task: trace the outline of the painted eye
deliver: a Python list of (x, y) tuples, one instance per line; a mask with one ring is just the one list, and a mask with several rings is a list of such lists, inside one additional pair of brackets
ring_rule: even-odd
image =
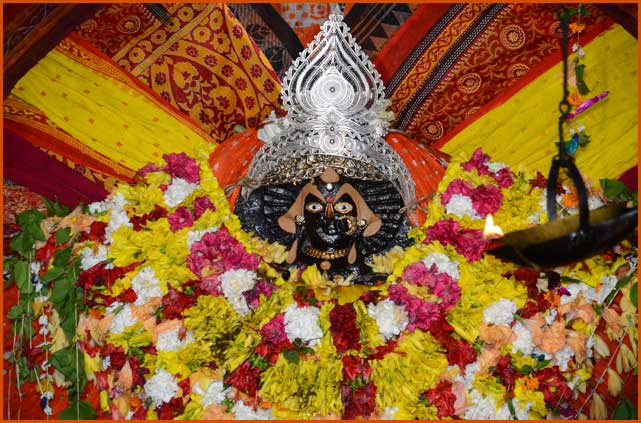
[(343, 214), (347, 214), (353, 210), (353, 205), (347, 202), (339, 202), (334, 205), (334, 210), (339, 213)]
[(319, 213), (323, 210), (323, 206), (320, 203), (316, 202), (311, 202), (307, 204), (306, 203), (305, 208), (306, 210), (311, 213)]

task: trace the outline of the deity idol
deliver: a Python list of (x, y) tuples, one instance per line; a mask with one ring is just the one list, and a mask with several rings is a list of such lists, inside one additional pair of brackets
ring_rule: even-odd
[[(408, 217), (417, 204), (414, 181), (407, 165), (385, 138), (393, 114), (387, 111), (390, 102), (384, 98), (384, 87), (379, 74), (369, 59), (356, 43), (339, 13), (333, 13), (314, 40), (300, 55), (284, 77), (282, 92), (283, 106), (287, 114), (282, 118), (272, 120), (258, 135), (265, 142), (253, 158), (246, 175), (239, 184), (244, 187), (235, 207), (244, 229), (272, 242), (277, 241), (288, 246), (287, 264), (317, 265), (329, 279), (340, 276), (358, 283), (371, 284), (386, 278), (371, 272), (368, 266), (374, 255), (382, 253), (394, 246), (406, 246), (410, 221)], [(434, 191), (443, 172), (444, 158), (427, 149), (419, 149), (407, 138), (399, 134), (393, 141), (405, 156), (411, 148), (413, 171), (434, 177), (430, 187), (421, 186), (421, 197)], [(212, 161), (219, 166), (225, 159), (225, 149), (214, 152)]]

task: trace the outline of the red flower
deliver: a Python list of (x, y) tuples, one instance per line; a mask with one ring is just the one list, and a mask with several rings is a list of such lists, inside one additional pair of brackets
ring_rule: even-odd
[(567, 385), (565, 378), (560, 373), (558, 366), (553, 366), (536, 371), (536, 372), (532, 375), (538, 379), (539, 389), (544, 395), (544, 401), (549, 405), (556, 406), (561, 401), (567, 401), (571, 399), (572, 395), (572, 390)]
[(43, 268), (46, 268), (49, 262), (54, 256), (55, 252), (60, 249), (64, 248), (64, 245), (56, 246), (55, 236), (52, 235), (47, 241), (46, 244), (37, 250), (35, 255), (35, 259), (44, 265)]
[(352, 381), (357, 380), (358, 376), (360, 375), (364, 381), (368, 381), (370, 377), (372, 370), (368, 362), (368, 361), (356, 356), (346, 355), (342, 357), (343, 369), (343, 376), (345, 380)]
[(183, 413), (184, 407), (182, 398), (172, 398), (171, 402), (161, 404), (157, 407), (158, 411), (158, 420), (171, 420), (176, 415)]
[(341, 391), (343, 403), (343, 413), (342, 418), (348, 420), (352, 420), (358, 417), (368, 418), (373, 412), (375, 408), (376, 388), (372, 383), (364, 386), (360, 386), (354, 389), (350, 386), (343, 384)]
[(361, 346), (359, 341), (360, 333), (356, 325), (356, 313), (351, 303), (341, 305), (336, 305), (330, 313), (330, 329), (336, 349), (339, 354), (347, 351), (351, 349), (360, 350)]
[(501, 169), (497, 172), (493, 174), (493, 177), (498, 184), (502, 188), (507, 188), (514, 184), (513, 179), (509, 168), (507, 167)]
[(429, 403), (437, 408), (439, 418), (448, 417), (453, 417), (455, 413), (454, 404), (456, 400), (456, 396), (452, 391), (452, 383), (443, 379), (435, 387), (425, 392), (425, 397), (429, 402)]
[(215, 210), (215, 208), (208, 196), (204, 196), (197, 198), (194, 202), (194, 206), (196, 218), (198, 218), (207, 210)]
[(500, 208), (503, 195), (500, 190), (500, 189), (493, 185), (481, 185), (473, 190), (471, 194), (472, 204), (474, 209), (481, 217), (485, 217), (487, 214), (494, 213)]
[(166, 216), (167, 214), (167, 210), (157, 205), (156, 205), (153, 211), (150, 212), (141, 216), (134, 216), (130, 217), (130, 220), (133, 225), (134, 230), (139, 230), (144, 227), (146, 223), (150, 221), (154, 221)]
[(492, 173), (488, 169), (487, 163), (490, 159), (489, 155), (483, 153), (481, 146), (474, 151), (471, 159), (467, 162), (461, 164), (462, 168), (469, 172), (474, 168), (476, 168), (479, 175), (488, 174)]
[(96, 221), (91, 224), (89, 232), (83, 232), (80, 237), (79, 242), (83, 242), (88, 240), (92, 240), (98, 242), (103, 243), (105, 239), (105, 230), (108, 224), (107, 222), (102, 222)]
[(246, 45), (242, 47), (240, 51), (241, 56), (244, 60), (248, 60), (251, 59), (252, 53), (251, 54), (251, 49)]
[(252, 367), (249, 361), (247, 360), (224, 379), (224, 384), (231, 385), (252, 397), (256, 395), (258, 388), (261, 371), (259, 367)]
[(162, 169), (158, 167), (155, 163), (148, 163), (148, 164), (141, 168), (137, 171), (134, 177), (134, 181), (139, 181), (142, 179), (149, 173), (161, 171)]
[(444, 245), (453, 244), (457, 241), (460, 224), (459, 222), (453, 219), (442, 219), (425, 230), (426, 237), (423, 243), (427, 244), (435, 240), (439, 241)]
[(270, 93), (273, 92), (276, 87), (273, 81), (268, 79), (263, 82), (263, 89), (266, 93)]
[(235, 24), (232, 28), (232, 33), (235, 38), (239, 39), (242, 37), (243, 33), (243, 28), (241, 25), (237, 24)]
[(475, 349), (468, 343), (454, 338), (450, 335), (454, 330), (452, 326), (447, 323), (443, 317), (440, 318), (429, 327), (432, 334), (446, 350), (446, 356), (450, 365), (457, 365), (462, 369), (464, 369), (466, 365), (476, 361), (477, 354)]
[(473, 193), (474, 189), (473, 185), (470, 182), (459, 179), (454, 179), (450, 184), (445, 191), (441, 196), (441, 200), (442, 204), (446, 205), (450, 200), (452, 195), (457, 194), (467, 196), (469, 196)]
[(127, 358), (124, 352), (120, 347), (115, 347), (118, 349), (109, 355), (110, 359), (110, 367), (114, 369), (115, 370), (121, 370), (125, 363)]
[(170, 225), (171, 230), (175, 232), (183, 228), (192, 226), (194, 222), (194, 217), (190, 209), (183, 206), (181, 206), (172, 213), (168, 218)]
[(129, 289), (124, 290), (121, 294), (116, 297), (116, 300), (125, 303), (131, 303), (135, 302), (137, 298), (137, 294), (135, 292), (132, 288), (127, 288)]
[(513, 391), (515, 384), (516, 380), (523, 375), (517, 373), (515, 369), (510, 366), (510, 357), (507, 353), (500, 358), (495, 367), (493, 374), (501, 377), (501, 383), (505, 386), (508, 393)]
[(444, 345), (447, 350), (446, 356), (450, 365), (458, 365), (460, 369), (465, 369), (466, 366), (476, 361), (477, 355), (476, 351), (471, 344), (457, 339), (451, 338), (451, 341)]
[[(375, 352), (369, 355), (367, 359), (373, 359), (380, 360), (386, 355), (394, 351), (397, 345), (397, 340), (390, 340), (384, 345), (380, 346), (375, 349)], [(403, 354), (405, 353), (400, 353)]]
[(178, 381), (178, 385), (182, 392), (183, 397), (187, 397), (191, 392), (191, 386), (189, 378), (186, 378), (179, 382)]
[(163, 169), (173, 177), (183, 179), (190, 183), (198, 183), (200, 180), (200, 170), (197, 161), (184, 153), (172, 153), (163, 155), (163, 159), (168, 163)]
[(262, 71), (261, 67), (257, 64), (253, 64), (250, 68), (250, 73), (253, 78), (257, 78), (261, 76), (262, 72)]
[(486, 247), (486, 240), (483, 239), (483, 235), (481, 230), (468, 229), (464, 229), (459, 232), (454, 244), (457, 252), (465, 257), (470, 262), (479, 261)]
[(181, 318), (184, 310), (192, 306), (197, 302), (197, 295), (188, 295), (183, 292), (180, 292), (170, 286), (169, 286), (167, 295), (162, 298), (163, 314), (167, 319), (176, 319)]
[(141, 263), (133, 263), (124, 267), (116, 267), (108, 270), (104, 267), (108, 264), (103, 262), (104, 263), (99, 263), (92, 267), (80, 273), (80, 277), (76, 285), (88, 290), (93, 286), (105, 286), (110, 289), (114, 282), (130, 271), (136, 268)]
[(534, 188), (538, 188), (545, 189), (547, 185), (547, 180), (543, 174), (541, 172), (537, 171), (536, 178), (532, 179), (529, 179), (528, 182), (531, 187), (530, 193)]
[(259, 305), (260, 297), (262, 294), (265, 298), (269, 298), (275, 290), (276, 286), (272, 284), (261, 279), (254, 286), (251, 290), (243, 292), (243, 296), (245, 297), (247, 304), (251, 307), (256, 307)]

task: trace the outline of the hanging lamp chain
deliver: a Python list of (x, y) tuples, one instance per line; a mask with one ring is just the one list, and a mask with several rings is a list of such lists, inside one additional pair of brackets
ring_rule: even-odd
[(568, 99), (569, 92), (568, 89), (568, 45), (569, 19), (568, 9), (562, 5), (557, 8), (557, 16), (560, 22), (562, 33), (561, 46), (563, 62), (563, 96), (559, 106), (560, 115), (558, 124), (559, 138), (558, 149), (559, 147), (559, 157), (562, 161), (566, 159), (566, 150), (564, 138), (564, 128), (563, 126), (570, 112), (570, 105)]

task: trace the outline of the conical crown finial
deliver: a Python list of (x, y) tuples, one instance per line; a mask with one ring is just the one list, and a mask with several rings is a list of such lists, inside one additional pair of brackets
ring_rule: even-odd
[(263, 184), (286, 183), (319, 176), (329, 165), (345, 176), (368, 180), (387, 180), (393, 183), (407, 204), (413, 200), (414, 186), (408, 170), (402, 160), (383, 138), (387, 132), (392, 115), (387, 109), (389, 102), (384, 96), (384, 86), (380, 76), (367, 56), (356, 42), (343, 20), (342, 12), (337, 5), (323, 24), (320, 31), (287, 71), (282, 84), (282, 102), (287, 115), (278, 122), (281, 129), (279, 137), (268, 141), (256, 155), (247, 175)]

